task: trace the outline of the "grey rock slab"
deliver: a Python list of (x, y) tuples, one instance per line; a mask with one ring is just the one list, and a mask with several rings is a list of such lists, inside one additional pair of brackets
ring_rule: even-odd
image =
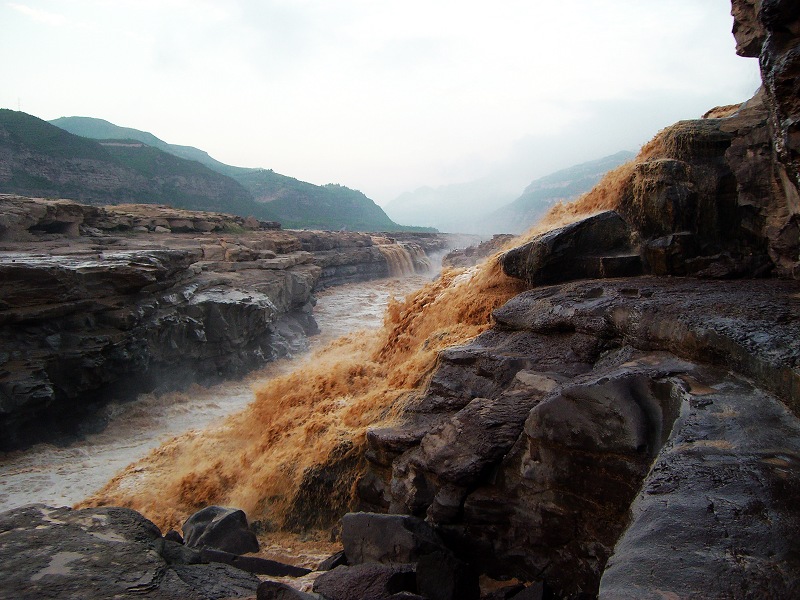
[(34, 504), (0, 514), (0, 597), (4, 600), (38, 600), (42, 598), (77, 599), (140, 598), (145, 597), (169, 599), (215, 599), (245, 597), (254, 594), (259, 581), (255, 576), (224, 565), (170, 565), (160, 553), (164, 541), (155, 525), (134, 511), (123, 508), (102, 508), (75, 510)]
[(780, 401), (742, 378), (729, 376), (718, 379), (698, 372), (689, 383), (688, 409), (678, 420), (672, 437), (659, 455), (631, 509), (631, 523), (616, 546), (600, 582), (600, 598), (630, 599), (681, 598), (800, 598), (800, 512), (796, 503), (800, 493), (800, 424)]
[(200, 556), (204, 562), (213, 562), (227, 564), (247, 572), (262, 575), (267, 575), (277, 577), (300, 577), (306, 575), (312, 571), (309, 569), (295, 566), (268, 559), (252, 556), (242, 556), (228, 552), (207, 548), (203, 548), (200, 552)]
[(415, 562), (422, 556), (445, 548), (434, 528), (421, 519), (406, 515), (389, 515), (363, 512), (346, 514), (342, 520), (342, 542), (349, 565), (356, 565), (364, 563), (408, 563)]

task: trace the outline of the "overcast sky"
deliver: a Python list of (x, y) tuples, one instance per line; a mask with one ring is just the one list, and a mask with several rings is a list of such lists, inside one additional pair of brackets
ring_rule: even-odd
[(524, 183), (553, 170), (625, 149), (636, 150), (659, 130), (677, 120), (697, 117), (713, 106), (746, 100), (759, 84), (757, 61), (735, 56), (729, 0), (498, 0), (494, 2), (421, 0), (0, 0), (0, 107), (19, 109), (47, 120), (63, 116), (90, 116), (151, 132), (167, 142), (195, 146), (228, 164), (266, 168), (318, 184), (333, 182), (359, 189), (382, 204), (419, 186), (461, 182), (501, 172)]

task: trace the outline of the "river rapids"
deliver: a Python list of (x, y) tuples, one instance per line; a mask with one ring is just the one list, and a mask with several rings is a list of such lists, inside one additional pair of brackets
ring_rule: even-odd
[[(38, 444), (28, 449), (0, 455), (0, 512), (35, 502), (56, 506), (72, 505), (91, 495), (120, 470), (142, 457), (168, 439), (191, 430), (198, 430), (222, 421), (226, 417), (243, 409), (254, 399), (253, 388), (261, 386), (270, 379), (300, 367), (307, 356), (275, 362), (241, 380), (228, 382), (206, 388), (196, 385), (187, 390), (162, 394), (142, 394), (135, 401), (110, 403), (98, 418), (107, 425), (84, 433), (81, 438), (61, 445)], [(422, 286), (430, 277), (417, 275), (340, 286), (320, 292), (314, 314), (322, 333), (310, 339), (311, 350), (321, 347), (339, 337), (361, 329), (380, 328), (390, 297), (401, 298)]]

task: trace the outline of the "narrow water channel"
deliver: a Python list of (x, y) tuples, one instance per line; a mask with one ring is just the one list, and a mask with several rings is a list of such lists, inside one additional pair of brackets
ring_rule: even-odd
[[(144, 394), (134, 401), (110, 404), (105, 408), (108, 425), (101, 431), (89, 434), (65, 447), (49, 444), (39, 444), (23, 451), (0, 454), (0, 511), (36, 502), (57, 506), (72, 505), (95, 492), (118, 471), (170, 438), (193, 429), (201, 429), (244, 408), (253, 398), (252, 387), (297, 367), (305, 358), (299, 357), (294, 360), (277, 361), (243, 379), (208, 387), (194, 386), (186, 391), (163, 394)], [(314, 313), (322, 333), (311, 340), (312, 349), (321, 347), (333, 339), (362, 328), (375, 328), (381, 325), (386, 306), (390, 297), (400, 298), (422, 286), (430, 278), (426, 276), (410, 276), (335, 287), (321, 292)]]

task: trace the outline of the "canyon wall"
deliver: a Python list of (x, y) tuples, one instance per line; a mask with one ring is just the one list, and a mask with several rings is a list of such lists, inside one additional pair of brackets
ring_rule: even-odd
[(0, 238), (0, 424), (4, 432), (2, 448), (16, 447), (58, 430), (76, 427), (95, 406), (115, 397), (127, 397), (144, 390), (181, 388), (192, 382), (207, 382), (238, 376), (279, 357), (290, 356), (307, 348), (307, 336), (318, 332), (312, 315), (315, 289), (388, 276), (392, 273), (387, 249), (407, 256), (412, 271), (430, 267), (410, 258), (421, 249), (411, 240), (400, 246), (366, 234), (280, 230), (277, 224), (213, 213), (200, 213), (155, 206), (131, 205), (94, 208), (69, 201), (1, 197)]
[(359, 510), (417, 515), (434, 525), (460, 559), (496, 577), (546, 581), (560, 598), (798, 597), (800, 512), (794, 500), (800, 490), (800, 261), (797, 145), (800, 8), (795, 1), (733, 2), (739, 53), (759, 57), (765, 86), (744, 105), (710, 112), (708, 118), (681, 122), (661, 132), (632, 163), (612, 172), (594, 191), (561, 212), (591, 215), (537, 237), (499, 256), (503, 270), (531, 288), (494, 312), (495, 326), (465, 346), (444, 350), (425, 390), (408, 401), (398, 422), (368, 431), (367, 472), (358, 482)]

